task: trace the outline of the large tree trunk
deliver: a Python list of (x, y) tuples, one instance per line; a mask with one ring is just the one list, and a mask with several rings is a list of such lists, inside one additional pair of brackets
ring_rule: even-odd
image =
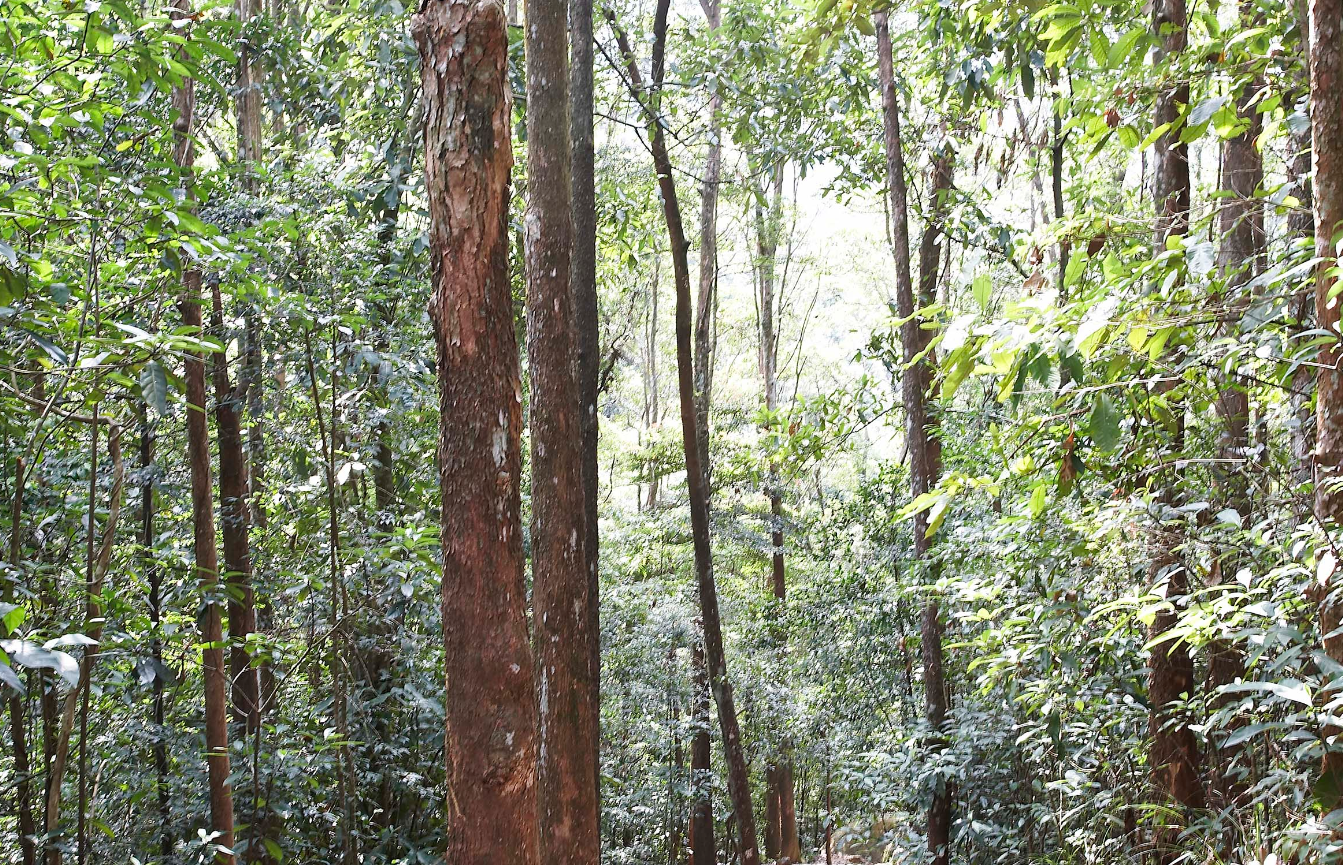
[(593, 786), (600, 793), (600, 606), (598, 501), (600, 481), (598, 462), (600, 364), (595, 194), (594, 92), (593, 76), (594, 44), (592, 0), (569, 0), (570, 56), (570, 94), (571, 196), (573, 237), (570, 276), (577, 336), (578, 380), (581, 413), (586, 565), (588, 574), (587, 625), (591, 655), (588, 687), (592, 710)]
[[(247, 636), (255, 630), (251, 560), (248, 531), (249, 514), (246, 469), (240, 414), (243, 396), (231, 383), (225, 353), (212, 355), (212, 364), (219, 457), (220, 518), (224, 558), (224, 577), (229, 589), (229, 612), (230, 676), (232, 684), (232, 713), (234, 723), (247, 733), (252, 733), (260, 722), (257, 672), (251, 665), (246, 643)], [(213, 275), (209, 280), (212, 304), (211, 324), (216, 336), (226, 344), (219, 279)]]
[[(1164, 805), (1174, 809), (1159, 820), (1154, 839), (1156, 863), (1164, 865), (1180, 855), (1178, 840), (1186, 812), (1203, 807), (1205, 799), (1201, 776), (1199, 747), (1189, 719), (1171, 708), (1194, 694), (1193, 662), (1187, 642), (1165, 639), (1151, 650), (1149, 692), (1151, 749), (1149, 759), (1153, 784)], [(1155, 247), (1161, 251), (1170, 237), (1187, 234), (1189, 229), (1191, 192), (1188, 151), (1177, 130), (1159, 137), (1155, 146), (1154, 184), (1156, 220)], [(1156, 525), (1149, 535), (1149, 580), (1154, 586), (1165, 582), (1167, 598), (1177, 602), (1189, 592), (1188, 572), (1178, 553), (1184, 537), (1176, 525)], [(1184, 0), (1158, 0), (1154, 5), (1154, 32), (1159, 43), (1157, 62), (1180, 55), (1187, 43), (1187, 18)], [(1189, 104), (1189, 83), (1181, 82), (1157, 94), (1155, 124), (1176, 126), (1181, 106)], [(1178, 615), (1169, 609), (1157, 615), (1151, 627), (1151, 638), (1158, 639), (1177, 623)], [(1174, 487), (1179, 478), (1169, 475), (1161, 479), (1166, 503), (1176, 502)], [(1176, 404), (1171, 410), (1177, 417), (1176, 443), (1183, 441), (1183, 406)]]
[(579, 345), (571, 289), (572, 227), (566, 0), (527, 0), (525, 8), (528, 154), (528, 198), (526, 218), (527, 346), (531, 378), (532, 554), (535, 645), (539, 712), (538, 795), (541, 859), (549, 865), (596, 865), (600, 856), (596, 792), (596, 705), (591, 698), (592, 654), (597, 635), (591, 631), (583, 429), (574, 357)]
[[(1315, 225), (1315, 255), (1320, 259), (1316, 277), (1315, 310), (1317, 328), (1339, 334), (1340, 302), (1330, 296), (1336, 280), (1332, 270), (1337, 267), (1336, 235), (1343, 218), (1343, 32), (1343, 0), (1309, 0), (1313, 190)], [(1334, 343), (1321, 346), (1318, 362), (1315, 462), (1315, 510), (1317, 518), (1332, 530), (1343, 522), (1343, 373), (1336, 368), (1343, 354)], [(1320, 600), (1320, 626), (1325, 652), (1332, 659), (1343, 663), (1343, 607), (1335, 580), (1331, 577)], [(1334, 790), (1343, 778), (1343, 750), (1327, 750), (1323, 763), (1323, 773), (1333, 776)], [(1327, 738), (1338, 734), (1339, 730), (1331, 726), (1324, 731)]]
[[(214, 842), (230, 852), (235, 845), (232, 792), (229, 784), (228, 711), (228, 674), (224, 663), (221, 612), (217, 598), (218, 569), (210, 457), (204, 352), (188, 352), (185, 365), (188, 453), (190, 467), (195, 566), (198, 584), (207, 602), (203, 605), (201, 638), (207, 646), (200, 651), (204, 683), (207, 762), (211, 828), (217, 834)], [(194, 149), (190, 138), (195, 104), (194, 81), (188, 77), (173, 93), (175, 143), (174, 158), (179, 168), (189, 175), (194, 165)], [(203, 335), (201, 309), (201, 271), (190, 268), (183, 273), (183, 291), (178, 305), (185, 327)], [(175, 0), (172, 17), (180, 19), (191, 15), (188, 0)], [(234, 854), (222, 850), (215, 855), (218, 865), (234, 865)]]
[[(914, 287), (911, 272), (907, 193), (897, 90), (895, 86), (888, 16), (883, 12), (876, 16), (879, 73), (882, 95), (886, 154), (896, 272), (896, 313), (902, 319), (901, 334), (905, 367), (901, 380), (911, 478), (911, 493), (915, 499), (937, 484), (941, 460), (936, 418), (930, 414), (928, 404), (932, 396), (932, 352), (917, 360), (933, 334), (923, 329), (923, 319), (916, 316)], [(922, 636), (926, 715), (936, 746), (941, 745), (940, 729), (945, 720), (946, 704), (939, 608), (936, 600), (930, 600), (924, 610)], [(946, 152), (934, 156), (930, 212), (934, 215), (921, 244), (919, 306), (930, 303), (936, 287), (940, 254), (938, 217), (951, 187), (950, 153)], [(941, 783), (933, 792), (927, 816), (927, 844), (934, 865), (946, 865), (950, 858), (951, 790)], [(923, 512), (914, 518), (914, 551), (917, 559), (926, 559), (930, 547), (926, 516)]]
[(692, 339), (693, 317), (688, 253), (689, 245), (685, 234), (659, 100), (664, 77), (667, 22), (670, 0), (659, 0), (655, 12), (651, 72), (652, 90), (646, 91), (627, 36), (608, 10), (608, 19), (616, 33), (620, 51), (625, 59), (631, 94), (642, 107), (649, 125), (650, 147), (657, 172), (674, 271), (676, 295), (675, 327), (677, 350), (678, 385), (689, 494), (694, 557), (704, 634), (706, 662), (710, 686), (716, 702), (728, 771), (728, 785), (738, 831), (741, 865), (759, 865), (759, 853), (749, 780), (732, 689), (727, 674), (710, 541), (708, 484), (702, 463), (696, 411)]
[(429, 305), (437, 349), (441, 423), (439, 457), (446, 680), (445, 721), (448, 794), (446, 812), (447, 860), (462, 865), (539, 865), (536, 748), (537, 704), (527, 624), (521, 521), (521, 387), (508, 267), (509, 182), (512, 159), (506, 22), (503, 7), (493, 0), (429, 0), (411, 24), (422, 62), (426, 188), (430, 217), (432, 298)]

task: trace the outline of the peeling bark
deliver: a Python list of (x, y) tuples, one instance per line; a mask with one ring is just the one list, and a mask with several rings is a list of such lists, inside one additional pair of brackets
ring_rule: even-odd
[(508, 270), (508, 219), (511, 154), (510, 104), (504, 7), (493, 0), (428, 0), (411, 24), (421, 58), (426, 192), (430, 212), (431, 316), (437, 350), (441, 424), (439, 447), (446, 681), (445, 714), (447, 861), (463, 865), (539, 865), (536, 769), (537, 704), (527, 626), (521, 523), (521, 385)]

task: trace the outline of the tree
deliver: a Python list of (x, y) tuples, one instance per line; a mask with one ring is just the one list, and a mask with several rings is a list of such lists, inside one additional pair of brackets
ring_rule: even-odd
[[(1338, 0), (1309, 0), (1312, 169), (1316, 256), (1319, 260), (1315, 280), (1315, 326), (1334, 335), (1339, 331), (1339, 304), (1334, 295), (1338, 263), (1336, 238), (1343, 219), (1343, 101), (1339, 97), (1343, 83), (1343, 47), (1339, 40), (1343, 6)], [(1336, 369), (1340, 356), (1337, 346), (1328, 342), (1320, 347), (1317, 378), (1314, 515), (1330, 530), (1343, 522), (1343, 384), (1343, 373)], [(1320, 627), (1325, 653), (1335, 661), (1343, 661), (1343, 606), (1338, 602), (1336, 580), (1330, 574), (1319, 602)], [(1322, 771), (1338, 791), (1343, 774), (1343, 753), (1331, 747), (1325, 753)], [(1326, 736), (1338, 734), (1333, 726), (1326, 729)]]
[[(890, 192), (891, 224), (896, 265), (896, 314), (900, 317), (904, 362), (901, 384), (910, 467), (911, 494), (915, 499), (931, 491), (942, 468), (936, 421), (927, 408), (933, 393), (930, 364), (926, 357), (931, 334), (923, 329), (923, 322), (916, 309), (910, 259), (908, 203), (898, 98), (895, 85), (888, 15), (879, 12), (875, 22), (885, 135), (886, 175)], [(946, 717), (946, 704), (939, 604), (934, 596), (924, 606), (921, 634), (927, 721), (937, 738)], [(947, 782), (937, 783), (927, 814), (927, 847), (936, 865), (946, 865), (950, 860), (951, 792)], [(921, 248), (919, 310), (929, 305), (937, 280), (937, 265), (940, 255), (937, 239), (941, 229), (935, 222), (927, 227)], [(942, 153), (934, 158), (932, 202), (935, 211), (952, 186), (949, 156)], [(914, 519), (914, 558), (926, 560), (930, 547), (930, 524), (924, 512)]]
[(570, 171), (569, 79), (565, 0), (528, 0), (526, 7), (528, 171), (529, 191), (526, 218), (527, 344), (531, 385), (532, 547), (536, 668), (539, 710), (538, 791), (542, 861), (550, 863), (597, 862), (599, 851), (597, 792), (597, 703), (592, 699), (593, 645), (599, 635), (591, 630), (591, 564), (585, 550), (589, 534), (584, 412), (595, 417), (595, 405), (582, 401), (574, 358), (586, 344), (576, 324), (571, 278), (573, 216)]
[(658, 102), (664, 81), (667, 22), (670, 0), (659, 0), (655, 14), (649, 96), (644, 96), (643, 78), (627, 37), (611, 12), (607, 13), (626, 67), (630, 92), (644, 114), (649, 130), (650, 148), (658, 178), (673, 265), (676, 296), (676, 333), (678, 384), (697, 584), (704, 635), (705, 660), (709, 683), (716, 704), (728, 771), (729, 790), (738, 829), (739, 851), (743, 865), (759, 865), (759, 856), (751, 793), (732, 687), (728, 681), (716, 584), (714, 579), (709, 520), (709, 489), (701, 454), (696, 407), (688, 244), (681, 215), (671, 161), (667, 150), (665, 123)]
[(508, 272), (508, 213), (511, 148), (506, 24), (503, 7), (491, 0), (431, 0), (413, 19), (412, 30), (422, 61), (426, 187), (430, 216), (431, 317), (437, 349), (440, 415), (439, 472), (443, 558), (443, 610), (447, 689), (444, 703), (448, 783), (452, 793), (447, 802), (448, 859), (461, 863), (509, 862), (530, 865), (539, 863), (536, 786), (536, 693), (527, 631), (521, 516), (521, 387)]

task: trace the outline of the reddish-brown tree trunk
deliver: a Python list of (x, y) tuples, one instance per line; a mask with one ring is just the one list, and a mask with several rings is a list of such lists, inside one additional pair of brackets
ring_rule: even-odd
[[(1343, 0), (1309, 0), (1313, 196), (1315, 224), (1315, 255), (1321, 260), (1317, 268), (1315, 301), (1316, 327), (1338, 335), (1340, 316), (1339, 300), (1330, 296), (1337, 279), (1333, 271), (1338, 265), (1336, 240), (1343, 213)], [(1321, 346), (1318, 362), (1315, 458), (1315, 510), (1317, 518), (1331, 530), (1343, 522), (1343, 373), (1337, 367), (1343, 355), (1335, 342)], [(1325, 652), (1331, 659), (1343, 662), (1343, 609), (1336, 578), (1332, 576), (1320, 598), (1320, 626)], [(1335, 790), (1343, 778), (1343, 752), (1335, 748), (1326, 752), (1322, 770), (1333, 777)], [(1336, 736), (1340, 730), (1330, 727), (1325, 736)]]
[(538, 865), (536, 694), (528, 634), (520, 510), (521, 387), (508, 267), (508, 219), (511, 154), (510, 100), (505, 9), (493, 0), (429, 0), (413, 19), (412, 31), (421, 56), (426, 194), (430, 210), (431, 314), (437, 350), (441, 424), (439, 450), (446, 681), (445, 714), (447, 861), (464, 865)]
[[(211, 823), (215, 843), (231, 852), (235, 844), (232, 794), (229, 783), (228, 714), (228, 674), (224, 662), (211, 473), (204, 352), (188, 352), (185, 365), (188, 453), (190, 469), (195, 566), (198, 583), (204, 598), (201, 638), (207, 646), (200, 651), (204, 682), (207, 762)], [(194, 167), (194, 150), (191, 139), (195, 100), (193, 79), (187, 78), (173, 93), (175, 143), (174, 160), (188, 176)], [(201, 309), (201, 273), (194, 269), (185, 270), (179, 308), (184, 324), (198, 335), (203, 335)], [(173, 18), (190, 17), (189, 0), (175, 0)], [(234, 855), (220, 851), (215, 858), (220, 865), (234, 865)]]
[[(247, 636), (255, 630), (255, 612), (251, 579), (252, 571), (248, 531), (249, 523), (247, 478), (240, 413), (242, 395), (231, 385), (225, 353), (212, 355), (212, 365), (219, 458), (220, 519), (224, 559), (224, 579), (229, 588), (229, 620), (230, 670), (233, 722), (249, 734), (260, 722), (257, 673), (251, 665), (246, 643)], [(211, 324), (217, 338), (224, 339), (222, 300), (218, 277), (209, 278), (212, 306)]]
[(728, 680), (711, 550), (708, 485), (701, 458), (696, 408), (692, 337), (693, 319), (688, 248), (658, 97), (664, 80), (667, 22), (670, 0), (658, 0), (655, 12), (651, 72), (652, 90), (647, 92), (627, 37), (609, 10), (607, 14), (625, 61), (631, 93), (646, 114), (652, 155), (660, 189), (673, 266), (676, 294), (675, 326), (677, 350), (678, 383), (696, 574), (704, 633), (706, 663), (710, 687), (716, 702), (728, 771), (729, 793), (733, 806), (742, 865), (759, 865), (760, 860), (749, 780), (731, 684)]
[[(936, 485), (941, 466), (937, 422), (927, 407), (933, 394), (931, 353), (916, 361), (932, 336), (916, 313), (914, 287), (911, 273), (908, 204), (899, 111), (887, 14), (876, 15), (879, 73), (882, 95), (886, 154), (896, 270), (896, 308), (903, 322), (900, 330), (905, 366), (901, 379), (913, 498), (923, 494)], [(945, 720), (946, 703), (939, 605), (931, 599), (923, 610), (922, 645), (927, 720), (934, 733), (934, 745), (941, 745), (940, 729)], [(934, 155), (930, 211), (935, 216), (925, 232), (920, 252), (920, 306), (931, 302), (937, 280), (937, 263), (940, 257), (938, 214), (951, 187), (950, 152)], [(934, 789), (927, 816), (927, 844), (934, 865), (947, 865), (950, 859), (951, 789), (941, 783)], [(913, 530), (915, 558), (925, 559), (930, 548), (926, 512), (915, 517)]]
[(585, 549), (588, 531), (583, 463), (584, 443), (575, 355), (579, 345), (570, 283), (573, 235), (570, 166), (567, 19), (566, 0), (526, 0), (526, 23), (528, 166), (528, 200), (526, 217), (527, 341), (531, 385), (532, 547), (533, 597), (539, 715), (538, 792), (541, 860), (550, 865), (596, 865), (600, 854), (595, 779), (597, 771), (596, 705), (591, 698), (592, 654), (597, 635), (591, 632), (589, 570)]

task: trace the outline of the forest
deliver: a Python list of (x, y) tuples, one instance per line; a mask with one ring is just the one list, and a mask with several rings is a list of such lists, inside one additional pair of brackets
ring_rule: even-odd
[(4, 865), (765, 865), (1120, 865), (1322, 865), (1343, 862), (1343, 390), (1338, 249), (1343, 227), (1343, 0), (417, 0), (0, 0), (0, 862)]

